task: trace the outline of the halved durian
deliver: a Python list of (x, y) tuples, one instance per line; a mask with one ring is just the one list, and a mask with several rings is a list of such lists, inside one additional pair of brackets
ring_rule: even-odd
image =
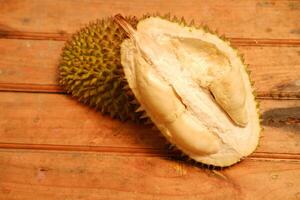
[(140, 21), (137, 26), (137, 30), (133, 29), (122, 17), (116, 15), (116, 20), (128, 34), (130, 39), (125, 40), (121, 46), (121, 62), (124, 69), (126, 79), (136, 98), (151, 119), (167, 139), (191, 158), (199, 162), (216, 166), (228, 166), (237, 162), (254, 151), (258, 144), (260, 130), (259, 117), (251, 84), (246, 69), (237, 52), (229, 44), (213, 34), (199, 28), (188, 27), (156, 17), (151, 17)]

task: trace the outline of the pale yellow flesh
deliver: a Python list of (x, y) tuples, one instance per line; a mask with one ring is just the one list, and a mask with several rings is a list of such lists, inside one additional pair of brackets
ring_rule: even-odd
[(181, 64), (185, 69), (191, 71), (192, 78), (199, 83), (200, 86), (208, 88), (212, 93), (219, 104), (227, 113), (235, 123), (241, 126), (245, 126), (248, 121), (245, 106), (245, 101), (246, 95), (244, 86), (239, 69), (232, 66), (228, 58), (212, 44), (198, 39), (188, 38), (179, 38), (170, 40), (176, 49), (175, 53)]
[[(201, 152), (204, 154), (209, 154), (216, 153), (219, 147), (219, 142), (217, 137), (209, 133), (208, 129), (200, 123), (198, 121), (195, 117), (190, 116), (186, 113), (186, 109), (180, 100), (176, 96), (171, 86), (167, 84), (157, 76), (148, 64), (141, 57), (137, 57), (136, 63), (139, 67), (135, 71), (136, 75), (136, 79), (139, 84), (137, 84), (137, 89), (139, 92), (140, 96), (143, 100), (143, 105), (147, 111), (151, 108), (151, 114), (155, 120), (164, 125), (164, 131), (169, 139), (189, 150), (195, 153)], [(185, 137), (187, 132), (190, 137)]]
[[(248, 76), (236, 52), (225, 42), (213, 35), (197, 29), (185, 27), (157, 18), (149, 18), (139, 23), (134, 41), (128, 40), (123, 43), (121, 48), (122, 62), (127, 80), (136, 97), (149, 116), (169, 141), (174, 144), (185, 153), (197, 161), (218, 166), (227, 166), (233, 164), (253, 152), (258, 142), (260, 127), (254, 99)], [(213, 93), (216, 100), (212, 98), (209, 91)], [(198, 44), (192, 40), (199, 40)], [(209, 49), (205, 51), (208, 44)]]

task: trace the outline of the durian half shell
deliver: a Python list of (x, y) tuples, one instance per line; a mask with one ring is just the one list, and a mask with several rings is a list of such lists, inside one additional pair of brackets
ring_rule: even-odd
[(136, 98), (151, 119), (164, 136), (173, 144), (191, 158), (205, 164), (224, 167), (232, 165), (253, 152), (258, 145), (260, 129), (259, 118), (256, 103), (251, 84), (246, 69), (236, 50), (232, 48), (228, 42), (224, 41), (219, 37), (200, 28), (188, 27), (156, 17), (150, 17), (139, 22), (136, 30), (121, 19), (115, 20), (122, 26), (129, 36), (121, 45), (121, 62), (124, 69), (126, 79)]

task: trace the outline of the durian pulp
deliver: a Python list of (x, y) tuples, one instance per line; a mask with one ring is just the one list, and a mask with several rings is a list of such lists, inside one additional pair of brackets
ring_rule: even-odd
[[(151, 119), (170, 142), (174, 144), (191, 158), (202, 163), (218, 166), (230, 166), (254, 151), (258, 143), (260, 130), (259, 119), (250, 81), (245, 68), (237, 53), (229, 44), (218, 37), (201, 29), (186, 27), (155, 17), (151, 17), (139, 22), (136, 33), (148, 39), (137, 42), (133, 40), (125, 40), (121, 47), (121, 60), (127, 80), (137, 99)], [(244, 90), (245, 94), (230, 93), (235, 96), (241, 95), (245, 97), (243, 101), (247, 122), (243, 127), (237, 125), (219, 105), (209, 92), (208, 87), (212, 79), (230, 71), (229, 64), (235, 69), (241, 77), (231, 77), (241, 82), (242, 87), (237, 86), (238, 93)], [(168, 111), (168, 118), (161, 118), (159, 111)], [(181, 100), (181, 105), (172, 101), (172, 95)], [(195, 43), (196, 48), (189, 44), (193, 48), (185, 48), (185, 43)], [(220, 70), (211, 71), (216, 65)], [(153, 78), (153, 82), (147, 85), (151, 77)], [(144, 76), (143, 71), (146, 75), (144, 80), (139, 76)], [(196, 59), (186, 59), (189, 56)], [(199, 133), (192, 130), (199, 129)], [(172, 126), (169, 125), (176, 121)]]

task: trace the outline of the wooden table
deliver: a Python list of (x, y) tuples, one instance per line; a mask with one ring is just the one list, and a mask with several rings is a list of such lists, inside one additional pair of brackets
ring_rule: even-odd
[[(140, 199), (156, 200), (161, 199), (277, 199), (300, 200), (300, 0), (245, 0), (209, 1), (183, 0), (147, 1), (139, 0), (123, 1), (87, 0), (83, 1), (59, 0), (0, 0), (0, 194), (0, 200), (42, 200), (47, 199), (51, 200)], [(157, 11), (163, 13), (169, 12), (200, 23), (204, 23), (226, 35), (243, 54), (252, 72), (251, 76), (255, 83), (260, 103), (264, 129), (259, 148), (249, 157), (235, 166), (219, 171), (212, 171), (194, 166), (186, 162), (170, 159), (164, 140), (157, 132), (145, 127), (113, 120), (82, 105), (63, 93), (57, 84), (57, 65), (64, 42), (73, 32), (90, 21), (118, 13), (136, 15)]]

